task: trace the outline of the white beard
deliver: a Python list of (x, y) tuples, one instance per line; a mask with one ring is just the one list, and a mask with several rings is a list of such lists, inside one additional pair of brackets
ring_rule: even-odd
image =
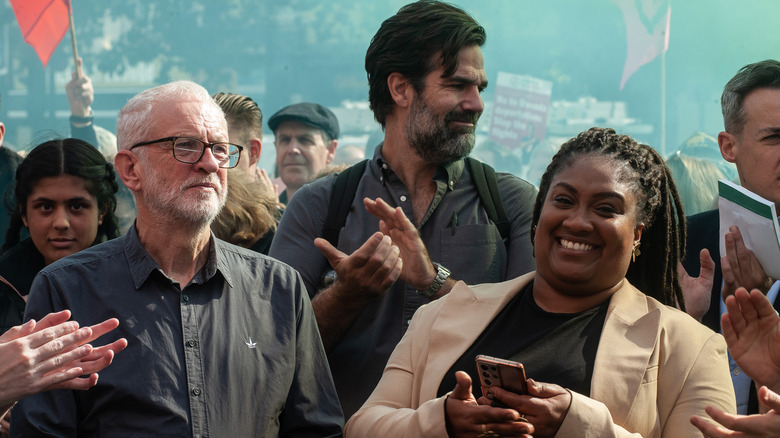
[[(144, 203), (154, 214), (182, 224), (197, 227), (209, 226), (220, 212), (226, 201), (227, 187), (223, 186), (216, 173), (192, 178), (178, 186), (170, 185), (164, 185), (165, 180), (153, 165), (146, 167), (151, 170), (147, 173), (151, 180), (146, 186), (147, 190), (143, 194)], [(192, 185), (208, 182), (216, 187), (216, 192), (188, 190)]]

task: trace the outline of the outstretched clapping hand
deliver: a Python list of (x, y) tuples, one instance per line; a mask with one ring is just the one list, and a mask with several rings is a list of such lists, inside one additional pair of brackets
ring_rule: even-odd
[(727, 438), (731, 437), (752, 438), (775, 438), (780, 436), (780, 396), (766, 387), (761, 387), (758, 392), (759, 402), (768, 409), (767, 413), (759, 415), (733, 415), (711, 406), (705, 409), (708, 415), (719, 424), (714, 424), (700, 416), (693, 416), (690, 421), (695, 426), (703, 433), (706, 438)]
[(76, 321), (67, 321), (70, 317), (70, 312), (65, 310), (45, 316), (39, 323), (32, 319), (25, 324), (12, 328), (0, 337), (0, 357), (4, 358), (0, 364), (0, 410), (4, 411), (16, 400), (42, 391), (54, 389), (64, 389), (85, 390), (95, 385), (98, 379), (97, 372), (109, 365), (115, 354), (126, 348), (127, 342), (124, 338), (99, 348), (94, 348), (87, 343), (118, 327), (118, 319), (110, 319), (93, 326), (80, 328)]
[(700, 261), (700, 270), (698, 278), (689, 276), (680, 262), (678, 262), (678, 269), (679, 281), (683, 292), (686, 312), (700, 322), (709, 309), (711, 302), (711, 294), (715, 270), (715, 264), (706, 248), (701, 250), (699, 255)]
[(739, 228), (735, 226), (731, 226), (728, 233), (724, 235), (726, 255), (721, 257), (721, 266), (723, 277), (722, 297), (725, 301), (728, 296), (733, 295), (737, 288), (742, 287), (748, 290), (758, 289), (765, 295), (771, 287), (774, 281), (768, 277), (755, 255), (745, 244)]
[(722, 331), (732, 357), (739, 367), (756, 382), (757, 386), (766, 386), (776, 392), (780, 391), (780, 319), (769, 301), (760, 290), (754, 290), (749, 293), (743, 288), (739, 288), (733, 296), (727, 297), (725, 303), (728, 312), (722, 316), (721, 321)]
[(384, 294), (399, 277), (403, 265), (399, 253), (399, 248), (392, 244), (391, 239), (377, 231), (364, 244), (349, 256), (331, 245), (327, 240), (320, 238), (315, 239), (314, 243), (320, 250), (337, 274), (335, 286), (338, 290), (340, 298), (353, 299), (362, 304)]
[(380, 198), (373, 200), (365, 197), (364, 202), (367, 211), (380, 219), (380, 232), (391, 238), (393, 243), (399, 247), (400, 256), (404, 261), (404, 267), (400, 275), (401, 280), (420, 290), (426, 289), (434, 280), (437, 272), (416, 227), (406, 216), (400, 207), (393, 208)]

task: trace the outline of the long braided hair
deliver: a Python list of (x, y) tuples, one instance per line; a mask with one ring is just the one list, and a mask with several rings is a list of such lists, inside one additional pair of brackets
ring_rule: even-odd
[(641, 254), (630, 264), (626, 277), (628, 281), (646, 294), (667, 305), (685, 308), (683, 296), (678, 277), (677, 264), (684, 258), (686, 235), (686, 222), (683, 207), (670, 172), (663, 159), (652, 147), (638, 143), (629, 136), (619, 135), (611, 128), (592, 128), (563, 144), (550, 163), (541, 179), (539, 192), (535, 202), (532, 222), (534, 231), (540, 217), (541, 210), (553, 179), (560, 171), (573, 164), (575, 160), (586, 155), (604, 156), (613, 159), (616, 165), (623, 165), (626, 182), (633, 184), (637, 195), (637, 224), (644, 223), (641, 242)]

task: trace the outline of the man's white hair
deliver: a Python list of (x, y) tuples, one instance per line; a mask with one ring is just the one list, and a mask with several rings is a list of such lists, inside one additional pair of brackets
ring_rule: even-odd
[(205, 88), (198, 84), (191, 81), (175, 81), (148, 89), (141, 92), (129, 100), (119, 113), (116, 126), (117, 146), (119, 150), (125, 150), (131, 148), (134, 144), (151, 139), (147, 138), (150, 130), (154, 125), (150, 119), (153, 108), (164, 101), (185, 98), (195, 101), (201, 101), (205, 104), (214, 106), (219, 113), (223, 113), (221, 109), (209, 94)]

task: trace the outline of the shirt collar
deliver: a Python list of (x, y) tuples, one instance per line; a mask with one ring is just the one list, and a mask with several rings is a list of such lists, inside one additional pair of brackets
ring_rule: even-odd
[[(159, 265), (149, 254), (140, 242), (135, 222), (126, 234), (124, 241), (124, 247), (127, 260), (133, 280), (135, 288), (139, 289), (148, 278), (152, 272), (157, 270), (162, 271)], [(231, 288), (233, 284), (230, 268), (224, 257), (217, 254), (223, 254), (226, 243), (218, 239), (211, 232), (208, 248), (208, 256), (204, 267), (193, 277), (200, 282), (204, 282), (209, 280), (219, 272)]]
[[(455, 183), (461, 178), (465, 165), (465, 159), (461, 158), (461, 159), (439, 166), (434, 174), (434, 180), (443, 182), (446, 184), (449, 191), (453, 191)], [(384, 172), (392, 171), (389, 164), (384, 159), (382, 153), (383, 142), (376, 147), (371, 163), (378, 171), (377, 175), (384, 175)]]

